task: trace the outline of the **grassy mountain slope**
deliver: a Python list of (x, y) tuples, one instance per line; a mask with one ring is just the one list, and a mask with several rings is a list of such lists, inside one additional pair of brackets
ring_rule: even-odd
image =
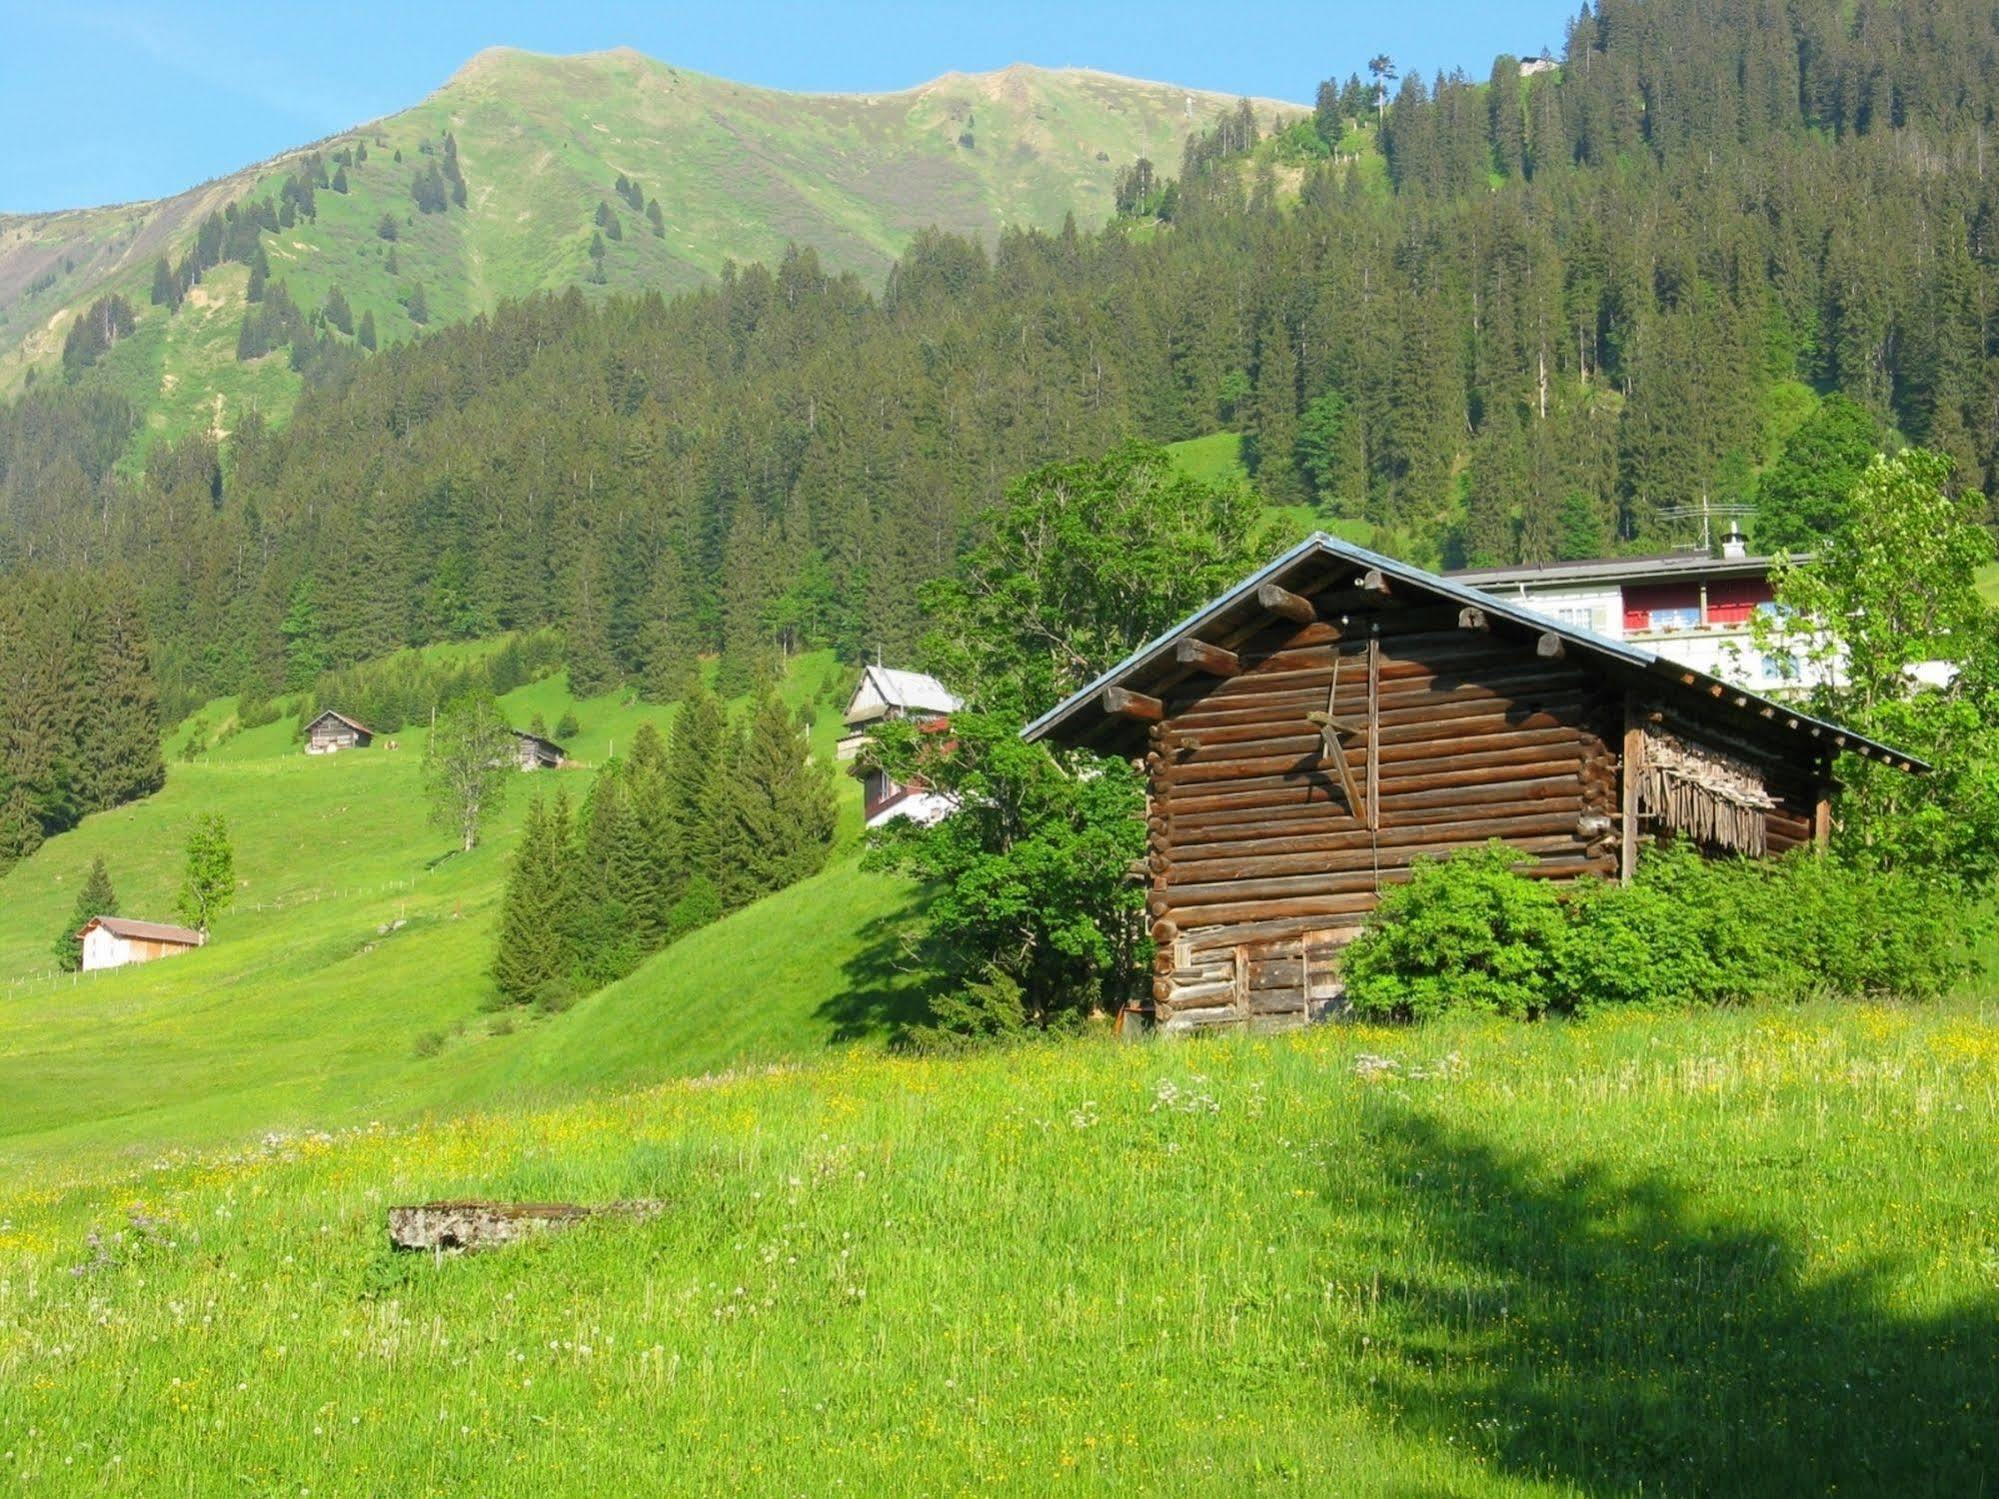
[[(392, 1117), (514, 1093), (693, 1072), (807, 1052), (835, 1038), (879, 1038), (898, 989), (891, 973), (858, 986), (873, 1007), (851, 1010), (840, 999), (879, 958), (886, 926), (909, 899), (905, 885), (854, 867), (859, 788), (841, 777), (844, 852), (827, 872), (705, 930), (563, 1015), (508, 1023), (481, 1009), (491, 992), (485, 976), (505, 867), (531, 792), (559, 779), (579, 799), (592, 773), (587, 767), (520, 778), (488, 839), (468, 856), (426, 823), (420, 781), (423, 730), (396, 735), (400, 747), (309, 759), (297, 751), (288, 720), (233, 735), (196, 764), (173, 763), (159, 795), (91, 818), (0, 877), (0, 1158), (109, 1145), (237, 1139), (264, 1129)], [(224, 813), (236, 845), (239, 893), (207, 949), (153, 965), (71, 978), (51, 975), (51, 945), (93, 855), (106, 856), (125, 914), (169, 920), (187, 822), (205, 809)], [(646, 716), (665, 726), (672, 713), (608, 698), (573, 702), (558, 676), (526, 686), (502, 700), (513, 722), (574, 710), (583, 726), (571, 752), (596, 764)], [(838, 721), (826, 698), (837, 671), (829, 656), (795, 662), (789, 695), (817, 704), (819, 748), (828, 749)], [(226, 723), (226, 703), (208, 710), (212, 725)]]
[[(1999, 1362), (1990, 1113), (1999, 1096), (1999, 1031), (1991, 1011), (1960, 1006), (1612, 1015), (1572, 1025), (1447, 1024), (1393, 1032), (1335, 1026), (1280, 1040), (1158, 1046), (1070, 1044), (951, 1060), (844, 1057), (786, 1072), (432, 1123), (275, 1140), (232, 1154), (79, 1162), (0, 1179), (0, 1448), (17, 1487), (111, 1492), (262, 1491), (934, 1493), (979, 1487), (1011, 1492), (1556, 1496), (1651, 1493), (1976, 1493), (1990, 1481)], [(662, 1212), (467, 1258), (393, 1254), (382, 1234), (385, 1205), (454, 1197), (586, 1201), (653, 1198)]]
[[(877, 279), (916, 231), (930, 225), (989, 238), (1008, 224), (1055, 229), (1070, 211), (1087, 227), (1109, 215), (1114, 171), (1142, 155), (1177, 163), (1181, 141), (1234, 101), (1222, 96), (1083, 70), (1016, 66), (983, 75), (950, 74), (901, 93), (796, 95), (709, 78), (622, 50), (567, 58), (494, 49), (480, 54), (423, 104), (321, 143), (324, 150), (365, 142), (368, 161), (348, 170), (350, 192), (319, 191), (317, 218), (264, 237), (273, 272), (310, 311), (338, 284), (359, 316), (372, 310), (385, 343), (416, 331), (404, 307), (411, 286), (422, 284), (433, 323), (490, 309), (498, 299), (587, 281), (594, 211), (606, 201), (618, 215), (623, 238), (606, 242), (605, 288), (680, 290), (718, 273), (726, 260), (775, 262), (788, 242), (813, 247), (827, 265)], [(0, 396), (18, 389), (33, 366), (46, 378), (74, 315), (106, 291), (122, 291), (143, 313), (140, 330), (111, 353), (103, 376), (127, 392), (164, 432), (229, 423), (248, 401), (282, 413), (297, 387), (281, 356), (234, 366), (246, 274), (239, 266), (212, 274), (175, 318), (147, 305), (155, 259), (182, 253), (203, 218), (233, 200), (274, 194), (302, 155), (295, 152), (159, 202), (0, 218)], [(447, 130), (455, 136), (468, 189), (466, 207), (419, 214), (409, 189)], [(613, 191), (621, 172), (661, 203), (663, 236)], [(393, 247), (376, 232), (385, 212), (399, 222)], [(1255, 101), (1265, 121), (1298, 107)]]

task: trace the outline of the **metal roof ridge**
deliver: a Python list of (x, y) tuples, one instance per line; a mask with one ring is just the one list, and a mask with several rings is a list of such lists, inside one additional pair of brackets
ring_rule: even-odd
[(1097, 694), (1291, 564), (1316, 550), (1353, 561), (1472, 607), (1482, 609), (1521, 627), (1550, 634), (1627, 665), (1647, 670), (1668, 669), (1756, 705), (1861, 744), (1889, 759), (1907, 762), (1911, 768), (1930, 769), (1927, 761), (1856, 731), (1664, 657), (1643, 646), (1602, 636), (1589, 629), (1553, 620), (1512, 601), (1318, 530), (1153, 638), (1022, 728), (1019, 736), (1030, 743), (1068, 717)]

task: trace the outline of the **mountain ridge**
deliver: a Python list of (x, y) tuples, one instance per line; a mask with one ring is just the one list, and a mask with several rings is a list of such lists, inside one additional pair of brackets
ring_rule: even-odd
[[(280, 359), (237, 361), (237, 337), (248, 302), (245, 269), (225, 259), (171, 315), (149, 300), (155, 262), (182, 258), (207, 216), (280, 195), (286, 176), (350, 153), (344, 192), (318, 187), (315, 213), (264, 236), (271, 272), (310, 319), (338, 286), (357, 319), (370, 312), (385, 344), (413, 334), (424, 319), (406, 315), (415, 286), (434, 324), (488, 311), (504, 298), (566, 287), (675, 293), (710, 281), (727, 262), (775, 261), (789, 244), (813, 250), (827, 268), (878, 281), (917, 232), (932, 225), (989, 242), (1007, 227), (1058, 228), (1066, 214), (1089, 226), (1110, 215), (1114, 172), (1141, 155), (1176, 161), (1182, 140), (1237, 104), (1234, 96), (1081, 68), (1015, 63), (988, 72), (949, 72), (896, 91), (799, 93), (734, 82), (618, 48), (566, 56), (487, 47), (413, 106), (299, 145), (177, 193), (138, 202), (0, 216), (0, 398), (55, 374), (69, 327), (99, 297), (122, 294), (136, 311), (136, 327), (92, 378), (125, 393), (156, 433), (227, 427), (248, 404), (282, 416), (300, 384)], [(412, 179), (433, 163), (448, 131), (464, 169), (465, 201), (422, 213), (412, 201)], [(1250, 105), (1266, 123), (1306, 107), (1258, 98)], [(638, 184), (635, 197), (621, 200), (616, 180)]]

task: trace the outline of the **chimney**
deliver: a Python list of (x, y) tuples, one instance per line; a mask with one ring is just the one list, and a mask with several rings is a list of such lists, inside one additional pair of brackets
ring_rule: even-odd
[(1738, 560), (1746, 558), (1748, 554), (1747, 539), (1738, 522), (1731, 522), (1721, 541), (1721, 555), (1724, 560)]

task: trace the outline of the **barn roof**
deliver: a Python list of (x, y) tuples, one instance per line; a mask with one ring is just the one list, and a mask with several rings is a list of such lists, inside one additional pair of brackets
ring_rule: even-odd
[(328, 708), (324, 710), (308, 723), (307, 731), (326, 719), (332, 718), (363, 734), (373, 737), (373, 731), (358, 721), (336, 710)]
[(520, 741), (526, 741), (549, 751), (559, 758), (567, 758), (565, 747), (552, 740), (527, 730), (513, 729), (509, 731)]
[(1080, 743), (1097, 736), (1109, 720), (1102, 698), (1107, 687), (1139, 688), (1179, 671), (1174, 653), (1181, 639), (1202, 638), (1244, 625), (1269, 612), (1258, 600), (1258, 589), (1270, 583), (1307, 595), (1344, 574), (1349, 587), (1373, 573), (1409, 592), (1483, 611), (1489, 620), (1534, 637), (1554, 635), (1577, 653), (1628, 679), (1644, 681), (1667, 700), (1782, 743), (1789, 738), (1800, 753), (1849, 751), (1908, 770), (1929, 770), (1922, 760), (1857, 732), (1667, 658), (1638, 644), (1610, 639), (1584, 628), (1551, 620), (1523, 605), (1320, 532), (1311, 536), (1136, 651), (1023, 729), (1023, 739)]
[[(870, 684), (885, 705), (923, 712), (951, 713), (963, 706), (961, 700), (933, 677), (924, 673), (874, 665), (866, 667), (854, 695), (855, 699)], [(853, 701), (850, 697), (849, 712)]]
[(117, 937), (136, 940), (159, 941), (195, 946), (203, 944), (203, 936), (199, 931), (179, 926), (128, 919), (115, 916), (96, 916), (77, 932), (79, 937), (94, 927), (100, 927)]

